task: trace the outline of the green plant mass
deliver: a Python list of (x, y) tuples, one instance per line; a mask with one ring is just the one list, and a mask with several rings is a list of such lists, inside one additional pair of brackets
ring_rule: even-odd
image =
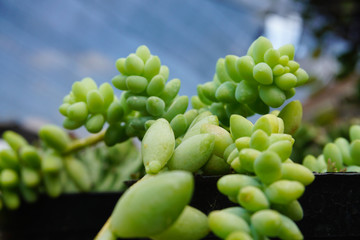
[[(113, 212), (96, 239), (136, 238), (197, 240), (205, 238), (210, 232), (222, 239), (232, 240), (241, 239), (266, 239), (274, 237), (282, 239), (303, 239), (302, 235), (295, 222), (302, 219), (303, 212), (298, 200), (314, 178), (312, 171), (300, 164), (293, 162), (290, 158), (295, 143), (293, 135), (300, 125), (302, 117), (302, 107), (300, 101), (293, 101), (284, 106), (285, 101), (293, 97), (297, 87), (306, 83), (309, 77), (294, 59), (295, 48), (290, 43), (274, 50), (272, 43), (266, 37), (259, 37), (250, 46), (245, 56), (228, 55), (217, 60), (213, 80), (197, 86), (197, 96), (180, 96), (181, 79), (176, 78), (170, 79), (170, 69), (144, 45), (137, 48), (135, 52), (117, 60), (115, 65), (119, 73), (110, 80), (114, 87), (122, 91), (120, 96), (116, 96), (112, 87), (108, 82), (98, 86), (92, 78), (85, 78), (74, 83), (69, 94), (65, 96), (59, 110), (64, 117), (63, 127), (70, 131), (84, 126), (91, 135), (87, 138), (74, 140), (62, 128), (52, 125), (44, 126), (39, 132), (41, 147), (28, 144), (22, 137), (9, 131), (3, 136), (12, 148), (0, 153), (0, 177), (2, 200), (7, 208), (19, 208), (20, 196), (29, 201), (35, 201), (39, 193), (45, 192), (55, 198), (65, 191), (98, 191), (123, 190), (122, 182), (135, 174), (142, 178), (124, 192)], [(239, 206), (213, 211), (207, 214), (189, 206), (194, 190), (193, 174), (220, 175), (217, 185), (219, 191)], [(335, 144), (326, 148), (326, 154), (334, 156), (335, 168), (342, 168), (341, 152)], [(349, 156), (357, 156), (357, 140), (350, 145)], [(132, 137), (141, 140), (141, 148), (138, 152), (131, 141)], [(261, 115), (254, 124), (246, 118), (255, 114)], [(356, 128), (352, 134), (356, 140), (359, 134)], [(270, 112), (270, 108), (281, 108), (281, 109)]]

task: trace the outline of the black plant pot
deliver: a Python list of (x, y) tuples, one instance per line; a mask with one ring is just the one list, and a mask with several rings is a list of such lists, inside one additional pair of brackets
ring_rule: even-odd
[(300, 202), (304, 211), (304, 219), (297, 223), (306, 239), (332, 239), (336, 240), (349, 239), (360, 239), (360, 192), (359, 188), (360, 182), (360, 174), (356, 173), (324, 173), (322, 174), (315, 174), (316, 178), (314, 182), (306, 188), (304, 195), (301, 197)]
[(84, 193), (80, 194), (64, 194), (59, 197), (54, 199), (43, 195), (36, 203), (30, 204), (22, 203), (21, 207), (15, 211), (11, 211), (4, 209), (0, 211), (0, 239), (7, 240), (30, 240), (34, 239), (39, 240), (88, 240), (94, 238), (110, 215), (116, 203), (121, 195), (121, 193)]
[[(89, 193), (85, 194), (65, 194), (53, 200), (43, 195), (35, 204), (24, 204), (16, 211), (0, 210), (0, 239), (9, 240), (35, 239), (39, 240), (48, 239), (61, 239), (72, 240), (93, 239), (102, 226), (110, 215), (121, 193)], [(297, 223), (306, 239), (360, 239), (360, 192), (357, 187), (360, 182), (360, 174), (352, 173), (327, 173), (325, 174), (316, 174), (316, 179), (310, 186), (306, 187), (305, 193), (300, 200), (304, 210), (304, 219)], [(191, 205), (207, 214), (213, 210), (221, 209), (235, 205), (217, 190), (216, 183), (219, 177), (195, 176), (195, 191)], [(211, 234), (205, 239), (219, 239)]]

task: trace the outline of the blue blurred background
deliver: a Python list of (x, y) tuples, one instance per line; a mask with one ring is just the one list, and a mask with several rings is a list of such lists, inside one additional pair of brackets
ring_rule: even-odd
[[(109, 82), (117, 73), (115, 62), (117, 58), (124, 57), (135, 51), (138, 46), (144, 44), (148, 46), (153, 54), (159, 56), (163, 64), (170, 68), (170, 78), (180, 78), (182, 82), (180, 94), (196, 95), (196, 85), (211, 80), (215, 71), (215, 64), (218, 58), (231, 54), (245, 55), (248, 47), (258, 36), (263, 35), (270, 38), (275, 48), (287, 43), (293, 43), (297, 49), (296, 60), (319, 82), (316, 86), (323, 86), (329, 83), (342, 68), (337, 58), (343, 52), (352, 51), (359, 35), (350, 37), (335, 31), (336, 22), (329, 21), (325, 13), (342, 12), (336, 1), (250, 0), (213, 0), (191, 1), (159, 0), (149, 1), (139, 0), (125, 1), (75, 0), (47, 1), (43, 0), (23, 1), (0, 0), (0, 122), (16, 122), (34, 129), (48, 122), (61, 125), (63, 118), (57, 110), (64, 96), (69, 93), (72, 83), (86, 77), (91, 77), (98, 83)], [(351, 4), (344, 7), (345, 15), (358, 19), (359, 7), (356, 1), (340, 1)], [(298, 90), (295, 98), (305, 102), (313, 91), (306, 87)], [(334, 25), (334, 30), (319, 32), (315, 31), (326, 27), (329, 23)], [(359, 24), (355, 22), (354, 28), (347, 31), (354, 35)]]

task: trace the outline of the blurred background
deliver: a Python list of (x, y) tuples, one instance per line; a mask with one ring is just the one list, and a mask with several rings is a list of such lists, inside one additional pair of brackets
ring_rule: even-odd
[(180, 94), (195, 95), (197, 84), (212, 80), (217, 59), (230, 54), (241, 56), (246, 54), (247, 49), (256, 38), (263, 35), (271, 40), (275, 48), (291, 42), (296, 48), (295, 58), (311, 77), (309, 84), (297, 90), (295, 97), (303, 103), (305, 121), (315, 122), (322, 126), (350, 120), (359, 116), (359, 79), (360, 3), (355, 0), (332, 1), (320, 0), (221, 0), (184, 1), (166, 0), (147, 1), (141, 0), (124, 1), (76, 0), (48, 1), (41, 0), (23, 1), (0, 0), (0, 123), (3, 128), (20, 128), (35, 132), (46, 122), (61, 125), (63, 118), (57, 110), (64, 96), (70, 92), (72, 83), (86, 77), (91, 77), (99, 84), (110, 81), (117, 73), (115, 62), (117, 58), (125, 57), (143, 43), (170, 68), (170, 78), (180, 78), (182, 82)]

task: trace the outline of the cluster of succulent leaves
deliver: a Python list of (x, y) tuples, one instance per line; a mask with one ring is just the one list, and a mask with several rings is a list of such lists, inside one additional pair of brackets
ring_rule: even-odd
[(46, 194), (51, 197), (57, 197), (63, 193), (89, 192), (92, 191), (122, 191), (125, 187), (123, 181), (130, 178), (132, 173), (141, 172), (141, 159), (138, 151), (135, 146), (130, 140), (112, 147), (108, 147), (101, 144), (95, 147), (89, 147), (77, 152), (68, 152), (69, 147), (78, 141), (70, 139), (69, 135), (62, 129), (54, 125), (47, 125), (42, 127), (39, 133), (40, 139), (39, 143), (31, 144), (24, 138), (17, 133), (9, 130), (4, 132), (2, 137), (10, 147), (0, 151), (0, 205), (12, 210), (20, 207), (22, 201), (33, 203), (42, 195)]
[(299, 65), (294, 59), (295, 50), (292, 44), (288, 44), (283, 46), (278, 49), (274, 49), (272, 43), (264, 37), (260, 37), (253, 42), (248, 51), (246, 56), (239, 57), (234, 55), (228, 55), (224, 58), (220, 58), (217, 62), (216, 67), (216, 72), (212, 81), (197, 86), (198, 96), (193, 96), (191, 100), (194, 109), (207, 108), (216, 115), (225, 126), (229, 126), (229, 119), (232, 114), (238, 114), (247, 117), (256, 113), (261, 114), (266, 114), (270, 112), (270, 107), (277, 108), (281, 106), (285, 101), (293, 96), (296, 92), (295, 88), (304, 84), (308, 81), (308, 75)]
[(72, 90), (63, 100), (63, 104), (59, 108), (60, 113), (66, 117), (63, 122), (63, 126), (68, 129), (73, 130), (78, 128), (84, 124), (86, 128), (90, 133), (96, 133), (102, 130), (105, 123), (105, 113), (114, 99), (113, 89), (109, 83), (104, 83), (99, 88), (92, 78), (85, 78), (80, 81), (75, 82), (72, 86)]
[(306, 155), (303, 161), (303, 165), (312, 171), (320, 173), (327, 172), (360, 172), (360, 125), (352, 125), (349, 129), (349, 141), (347, 138), (341, 137), (336, 138), (333, 142), (326, 143), (322, 150), (321, 154), (316, 157), (311, 154)]
[[(291, 161), (290, 157), (294, 140), (290, 134), (284, 133), (284, 127), (283, 120), (274, 114), (262, 115), (254, 124), (240, 115), (232, 115), (230, 119), (230, 131), (235, 142), (225, 150), (224, 156), (237, 174), (232, 174), (221, 177), (218, 182), (218, 189), (232, 201), (238, 204), (242, 207), (234, 207), (209, 213), (209, 222), (211, 230), (218, 236), (224, 239), (243, 239), (237, 236), (248, 236), (244, 239), (270, 237), (277, 237), (281, 239), (303, 239), (302, 235), (294, 222), (302, 219), (303, 213), (300, 203), (296, 200), (303, 194), (306, 185), (310, 184), (314, 179), (313, 173), (305, 167)], [(233, 224), (234, 220), (238, 224)]]
[(344, 138), (348, 141), (351, 141), (349, 134), (349, 130), (352, 125), (359, 125), (359, 118), (350, 118), (345, 121), (342, 120), (325, 126), (314, 123), (311, 121), (302, 122), (298, 129), (293, 136), (296, 143), (293, 147), (291, 158), (294, 162), (302, 163), (304, 158), (308, 155), (318, 156), (321, 155), (326, 144), (330, 142), (334, 142), (338, 138)]
[(188, 106), (188, 96), (177, 96), (180, 89), (180, 80), (176, 78), (168, 81), (169, 74), (169, 70), (167, 66), (161, 64), (160, 58), (151, 54), (149, 50), (146, 46), (142, 45), (136, 51), (125, 58), (119, 58), (116, 62), (116, 66), (119, 72), (112, 80), (112, 84), (117, 88), (123, 91), (118, 99), (114, 94), (114, 92), (109, 83), (103, 83), (98, 90), (96, 84), (91, 78), (86, 78), (73, 84), (70, 94), (66, 96), (59, 110), (65, 117), (63, 124), (64, 127), (71, 130), (78, 128), (84, 125), (90, 133), (96, 133), (102, 130), (105, 123), (109, 123), (108, 124), (104, 140), (109, 147), (132, 137), (142, 138), (146, 129), (145, 123), (150, 120), (154, 120), (160, 118), (165, 118), (170, 122), (177, 116), (175, 120), (184, 122), (184, 117), (178, 115), (184, 113)]

